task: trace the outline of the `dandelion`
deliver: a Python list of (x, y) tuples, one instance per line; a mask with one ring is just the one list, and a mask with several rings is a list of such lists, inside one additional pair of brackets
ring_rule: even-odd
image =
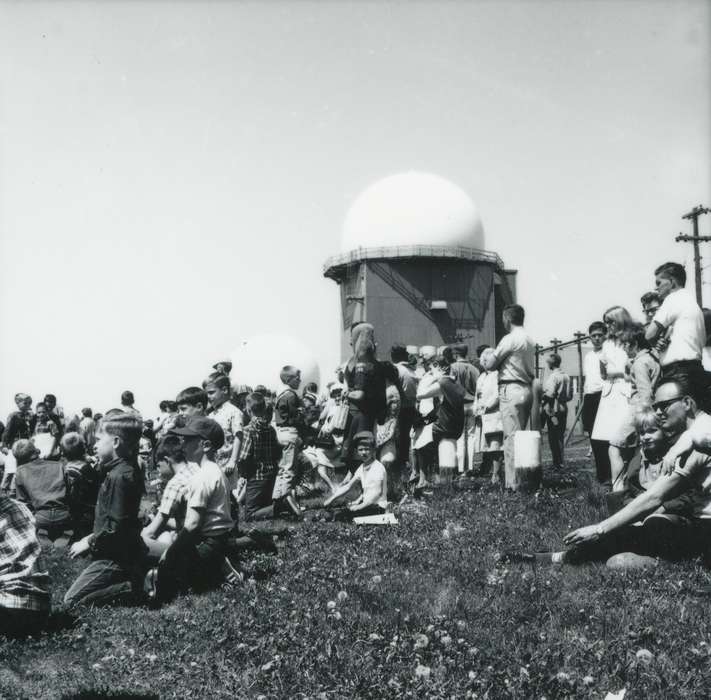
[(424, 634), (418, 634), (415, 638), (414, 646), (415, 650), (427, 648), (429, 644), (429, 638)]
[(636, 658), (638, 662), (645, 664), (651, 664), (654, 660), (654, 656), (649, 650), (645, 649), (639, 649), (636, 653)]
[(327, 604), (327, 610), (332, 612), (333, 611), (336, 609), (337, 605), (335, 601), (328, 601)]
[(374, 575), (371, 580), (372, 583), (376, 585), (380, 584), (382, 581), (382, 576), (378, 575)]
[(440, 642), (443, 646), (447, 647), (451, 645), (452, 643), (452, 638), (448, 635), (444, 634), (440, 639)]
[(344, 602), (348, 599), (348, 595), (347, 592), (342, 590), (337, 595), (338, 601), (340, 602)]
[(420, 664), (419, 663), (415, 670), (415, 674), (416, 678), (426, 680), (430, 678), (431, 671), (430, 667)]

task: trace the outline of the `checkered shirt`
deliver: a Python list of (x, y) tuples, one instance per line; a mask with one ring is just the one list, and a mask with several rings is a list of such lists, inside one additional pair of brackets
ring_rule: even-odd
[(26, 506), (4, 495), (0, 495), (0, 607), (32, 611), (48, 611), (50, 607), (49, 576), (43, 569), (41, 559), (41, 549), (36, 533), (34, 517)]
[(247, 478), (260, 479), (268, 479), (276, 474), (282, 450), (273, 427), (262, 418), (253, 417), (248, 425), (244, 427), (243, 439), (240, 450), (239, 460), (240, 468), (240, 474), (247, 473), (251, 475)]
[(189, 461), (180, 471), (168, 481), (164, 488), (159, 508), (159, 512), (168, 518), (173, 517), (180, 521), (184, 519), (187, 500), (188, 487), (191, 478), (198, 472), (200, 468), (198, 464)]

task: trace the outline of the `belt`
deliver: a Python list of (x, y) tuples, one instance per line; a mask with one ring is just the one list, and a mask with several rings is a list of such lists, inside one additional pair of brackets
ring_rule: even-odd
[(498, 383), (499, 385), (504, 384), (519, 384), (525, 386), (530, 386), (530, 382), (526, 382), (519, 380), (500, 380)]

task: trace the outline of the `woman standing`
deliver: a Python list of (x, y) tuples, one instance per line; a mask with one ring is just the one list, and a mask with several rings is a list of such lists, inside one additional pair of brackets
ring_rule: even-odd
[[(450, 361), (446, 355), (438, 355), (432, 363), (429, 375), (425, 375), (418, 386), (417, 399), (438, 398), (437, 414), (432, 427), (433, 442), (437, 449), (440, 476), (447, 482), (451, 481), (457, 469), (456, 450), (456, 442), (463, 432), (464, 426), (464, 402), (465, 390), (451, 375)], [(427, 484), (422, 484), (423, 474), (421, 469), (421, 483), (415, 488), (419, 489)]]
[(628, 420), (632, 390), (630, 378), (630, 361), (622, 339), (623, 334), (633, 327), (634, 322), (626, 308), (619, 306), (613, 306), (604, 313), (603, 320), (607, 327), (608, 337), (603, 343), (600, 355), (601, 375), (603, 379), (603, 387), (599, 406), (592, 433), (591, 440), (609, 441), (609, 452), (613, 490), (618, 491), (624, 489), (624, 481), (621, 477), (625, 464), (625, 459), (629, 460), (631, 456), (629, 446), (620, 437), (620, 429)]
[(386, 373), (382, 364), (376, 359), (374, 329), (371, 324), (361, 323), (353, 327), (351, 333), (351, 345), (353, 349), (353, 356), (349, 359), (344, 372), (347, 389), (345, 395), (349, 408), (349, 424), (346, 430), (343, 446), (344, 460), (350, 472), (353, 472), (359, 463), (355, 450), (353, 439), (359, 432), (367, 431), (375, 435), (377, 422), (384, 419), (386, 410)]

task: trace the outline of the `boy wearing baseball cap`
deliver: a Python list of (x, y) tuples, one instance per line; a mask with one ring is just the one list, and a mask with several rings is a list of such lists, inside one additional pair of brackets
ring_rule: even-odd
[(347, 494), (356, 484), (360, 484), (362, 492), (360, 497), (348, 504), (346, 508), (335, 515), (337, 520), (351, 520), (356, 516), (374, 515), (386, 513), (387, 504), (387, 476), (385, 468), (375, 457), (375, 437), (371, 431), (361, 431), (355, 435), (353, 439), (357, 458), (362, 461), (352, 478), (348, 479), (336, 489), (332, 495), (324, 501), (324, 506), (328, 507), (338, 498)]
[(150, 583), (155, 582), (155, 590), (150, 590), (149, 595), (162, 602), (172, 599), (176, 594), (189, 588), (204, 589), (222, 579), (227, 562), (225, 556), (229, 536), (235, 524), (231, 516), (229, 487), (223, 472), (214, 460), (217, 452), (224, 443), (224, 433), (217, 421), (201, 416), (192, 416), (183, 428), (173, 428), (172, 433), (183, 437), (183, 451), (187, 461), (199, 464), (200, 470), (190, 478), (187, 489), (187, 505), (184, 523), (175, 540), (161, 558), (156, 575), (149, 571)]

